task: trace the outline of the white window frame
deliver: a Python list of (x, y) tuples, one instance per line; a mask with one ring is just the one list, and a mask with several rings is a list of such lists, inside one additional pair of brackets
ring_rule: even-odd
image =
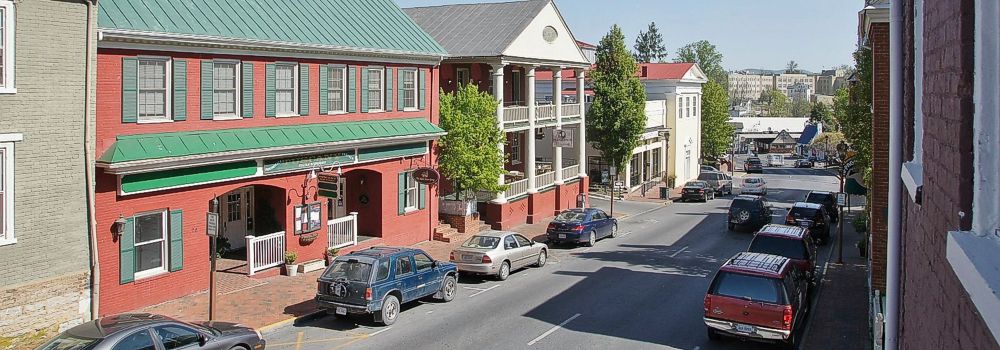
[(521, 148), (521, 141), (520, 143), (521, 133), (519, 132), (515, 132), (512, 139), (511, 144), (511, 164), (516, 165), (520, 164), (521, 162), (520, 152)]
[(416, 182), (412, 171), (404, 173), (404, 192), (405, 190), (404, 199), (404, 212), (410, 212), (418, 210), (419, 202), (419, 184)]
[[(467, 84), (471, 82), (471, 69), (464, 67), (456, 68), (456, 74), (455, 78), (456, 82), (456, 86), (461, 86)], [(464, 76), (465, 79), (463, 79), (463, 72)]]
[[(418, 84), (417, 80), (418, 74), (417, 70), (413, 69), (404, 69), (399, 71), (400, 77), (398, 84), (402, 86), (404, 91), (404, 95), (402, 99), (403, 103), (402, 107), (404, 111), (418, 111)], [(412, 81), (412, 88), (408, 89), (405, 86), (407, 79), (407, 75), (411, 75)], [(407, 104), (406, 92), (412, 92), (412, 106)]]
[[(162, 274), (167, 272), (169, 253), (169, 217), (167, 209), (159, 210), (140, 213), (133, 216), (133, 247), (136, 258), (134, 265), (134, 279), (137, 280)], [(149, 216), (152, 215), (161, 215), (161, 238), (144, 242), (141, 244), (138, 240), (139, 235), (138, 230), (138, 218), (144, 216)], [(140, 245), (150, 245), (149, 244), (161, 244), (161, 265), (157, 267), (141, 271), (138, 270), (139, 266), (139, 254), (138, 249)]]
[[(347, 87), (348, 74), (346, 66), (333, 66), (328, 68), (327, 80), (328, 85), (327, 92), (327, 96), (323, 96), (327, 101), (327, 114), (331, 115), (347, 113), (348, 85)], [(339, 106), (335, 106), (331, 101), (331, 96), (335, 90), (333, 85), (329, 83), (333, 76), (333, 72), (341, 72), (341, 82), (339, 89), (341, 92), (341, 103)]]
[[(275, 91), (274, 89), (275, 97), (275, 116), (280, 118), (283, 117), (296, 117), (300, 115), (299, 106), (299, 65), (294, 63), (275, 63)], [(279, 90), (277, 82), (277, 73), (278, 69), (285, 68), (287, 67), (292, 69), (291, 77), (292, 81), (292, 99), (291, 112), (283, 112), (278, 110), (277, 93), (278, 95)]]
[(914, 87), (913, 147), (912, 151), (913, 159), (903, 164), (901, 170), (902, 181), (912, 201), (916, 202), (918, 189), (923, 185), (922, 181), (923, 131), (923, 75), (924, 71), (923, 44), (923, 14), (924, 0), (914, 0), (913, 4), (914, 18), (913, 28), (914, 36), (913, 41), (914, 63), (913, 68), (914, 74), (913, 89)]
[(21, 134), (0, 134), (0, 168), (0, 192), (2, 192), (2, 201), (0, 201), (0, 224), (0, 246), (12, 244), (17, 242), (14, 223), (15, 219), (15, 190), (14, 181), (15, 171), (14, 167), (15, 151), (14, 142), (22, 139)]
[(15, 77), (15, 46), (16, 20), (14, 2), (7, 0), (0, 0), (0, 21), (3, 25), (3, 31), (0, 35), (0, 42), (3, 48), (3, 56), (0, 56), (1, 63), (0, 74), (0, 79), (3, 83), (0, 87), (0, 94), (12, 94), (16, 93)]
[[(241, 113), (242, 91), (242, 64), (240, 61), (220, 60), (214, 60), (213, 65), (213, 120), (235, 120), (242, 119)], [(214, 98), (214, 94), (219, 90), (215, 81), (218, 77), (215, 73), (215, 66), (221, 64), (233, 65), (234, 87), (233, 86), (234, 104), (233, 113), (219, 113), (215, 111), (216, 100)]]
[[(379, 67), (368, 67), (366, 70), (368, 79), (364, 87), (368, 92), (367, 100), (363, 102), (368, 112), (373, 113), (385, 111), (386, 100), (385, 85), (385, 68)], [(376, 73), (379, 80), (377, 90), (371, 89), (373, 73)], [(377, 108), (372, 108), (371, 101), (376, 97), (380, 100)]]
[[(137, 58), (136, 69), (136, 109), (137, 123), (141, 124), (154, 123), (164, 123), (173, 122), (172, 113), (173, 86), (172, 77), (172, 60), (168, 57), (159, 57), (141, 56)], [(140, 105), (141, 96), (144, 89), (141, 88), (142, 77), (140, 73), (143, 72), (141, 68), (144, 61), (147, 62), (164, 62), (164, 115), (160, 116), (143, 116), (141, 112)]]

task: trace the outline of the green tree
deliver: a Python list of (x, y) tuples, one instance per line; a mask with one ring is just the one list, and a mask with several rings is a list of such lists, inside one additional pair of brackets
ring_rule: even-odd
[(810, 116), (812, 109), (812, 104), (808, 101), (802, 98), (797, 98), (792, 100), (790, 112), (792, 117), (806, 117)]
[(678, 49), (674, 62), (690, 62), (697, 63), (702, 70), (707, 74), (710, 80), (714, 81), (725, 88), (728, 88), (728, 74), (722, 66), (723, 55), (716, 50), (716, 46), (705, 40), (701, 40), (686, 45)]
[(602, 38), (597, 48), (595, 68), (592, 73), (592, 83), (595, 96), (587, 117), (587, 138), (602, 155), (607, 163), (620, 169), (624, 168), (645, 129), (646, 120), (645, 111), (645, 102), (646, 96), (644, 87), (636, 75), (637, 64), (625, 45), (624, 36), (620, 28), (615, 24), (608, 34)]
[(454, 93), (442, 93), (440, 99), (440, 126), (447, 132), (437, 143), (439, 154), (438, 161), (441, 174), (454, 183), (456, 197), (464, 199), (470, 198), (477, 190), (496, 192), (503, 191), (505, 186), (498, 185), (498, 179), (504, 171), (503, 165), (504, 157), (498, 145), (505, 142), (505, 137), (497, 124), (495, 115), (498, 102), (488, 93), (480, 91), (475, 85), (467, 84)]
[(836, 131), (837, 127), (834, 119), (833, 112), (825, 103), (817, 102), (813, 104), (810, 114), (810, 122), (815, 123), (822, 123), (824, 130), (831, 131)]
[(871, 113), (872, 103), (871, 99), (872, 93), (872, 61), (870, 49), (862, 48), (853, 53), (856, 63), (856, 75), (858, 82), (847, 89), (840, 89), (835, 97), (834, 113), (844, 137), (856, 153), (855, 164), (865, 167), (860, 169), (866, 172), (870, 169), (872, 157), (871, 152), (871, 141), (872, 117)]
[(635, 52), (633, 57), (640, 63), (663, 62), (667, 55), (667, 50), (663, 43), (663, 38), (655, 24), (655, 22), (651, 22), (646, 31), (641, 31), (637, 37), (634, 47)]
[(798, 73), (798, 66), (799, 66), (797, 62), (793, 60), (792, 60), (787, 63), (786, 68), (786, 73), (790, 73), (795, 74), (793, 73)]
[(838, 132), (824, 132), (812, 140), (809, 145), (811, 149), (818, 151), (822, 151), (828, 154), (836, 153), (836, 146), (845, 139), (843, 134)]
[(728, 123), (729, 119), (728, 106), (729, 108), (729, 99), (726, 90), (720, 85), (714, 81), (710, 81), (703, 86), (702, 93), (701, 115), (702, 117), (702, 153), (704, 158), (714, 160), (725, 154), (732, 140), (732, 136), (734, 131), (732, 125)]
[(785, 117), (790, 115), (790, 102), (789, 98), (777, 90), (772, 88), (762, 92), (759, 100), (758, 101), (762, 108), (762, 112), (767, 116), (772, 117)]

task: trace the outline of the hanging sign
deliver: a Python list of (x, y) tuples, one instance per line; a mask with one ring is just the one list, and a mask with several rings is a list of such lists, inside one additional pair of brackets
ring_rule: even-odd
[(574, 139), (573, 130), (559, 129), (553, 129), (553, 147), (573, 147)]
[(341, 198), (340, 193), (342, 189), (340, 187), (341, 176), (335, 172), (324, 172), (317, 174), (317, 179), (318, 195), (321, 196), (331, 198)]
[(436, 169), (429, 167), (423, 167), (415, 169), (412, 173), (412, 177), (413, 175), (415, 181), (420, 184), (429, 185), (438, 183), (440, 179), (440, 173)]

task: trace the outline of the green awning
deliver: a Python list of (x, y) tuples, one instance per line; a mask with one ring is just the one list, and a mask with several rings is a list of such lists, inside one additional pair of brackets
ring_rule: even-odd
[(346, 122), (251, 128), (131, 135), (119, 136), (114, 144), (105, 151), (98, 161), (99, 165), (108, 168), (122, 167), (133, 164), (184, 159), (201, 159), (210, 158), (214, 155), (229, 155), (245, 153), (249, 156), (267, 157), (264, 151), (277, 150), (288, 153), (300, 148), (314, 148), (328, 145), (332, 147), (341, 146), (350, 147), (365, 143), (376, 144), (383, 141), (387, 144), (408, 143), (433, 139), (444, 134), (444, 130), (422, 118), (370, 121)]

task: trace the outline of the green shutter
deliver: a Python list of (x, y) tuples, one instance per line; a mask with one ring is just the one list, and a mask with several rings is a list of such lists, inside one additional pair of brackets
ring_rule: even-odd
[(270, 63), (266, 64), (265, 85), (265, 116), (270, 117), (274, 117), (276, 113), (275, 93), (276, 87), (276, 74), (275, 76), (276, 64)]
[(352, 113), (357, 112), (356, 92), (357, 86), (356, 77), (357, 73), (355, 65), (348, 68), (347, 83), (347, 112)]
[(401, 215), (405, 213), (405, 209), (406, 205), (405, 203), (406, 191), (406, 173), (398, 173), (398, 185), (397, 189), (398, 195), (398, 214)]
[(173, 272), (183, 269), (183, 215), (182, 210), (175, 210), (170, 212), (169, 233), (169, 271)]
[(368, 102), (368, 87), (369, 79), (367, 67), (363, 67), (361, 74), (361, 110), (359, 110), (363, 113), (368, 113), (369, 109)]
[(426, 199), (427, 185), (421, 184), (418, 185), (419, 191), (419, 202), (418, 200), (419, 205), (418, 209), (424, 209), (426, 206)]
[(398, 111), (404, 111), (404, 79), (403, 77), (404, 73), (404, 69), (396, 69), (397, 81), (397, 86), (396, 107)]
[(122, 123), (137, 123), (137, 89), (138, 81), (137, 83), (138, 60), (134, 57), (124, 57), (122, 65)]
[(418, 100), (419, 99), (418, 105), (418, 109), (424, 110), (426, 106), (426, 95), (425, 97), (426, 91), (425, 84), (426, 74), (425, 70), (419, 68), (418, 72), (417, 89)]
[(329, 71), (331, 67), (327, 65), (320, 65), (319, 68), (319, 94), (318, 98), (319, 109), (318, 114), (326, 114), (329, 112), (329, 108), (327, 104), (328, 100), (328, 87)]
[(299, 99), (300, 104), (299, 109), (299, 115), (306, 116), (304, 115), (309, 115), (310, 104), (309, 103), (309, 88), (310, 66), (309, 64), (300, 64), (299, 69), (300, 80), (299, 78), (300, 87), (299, 94), (300, 94)]
[(254, 68), (253, 63), (247, 62), (243, 62), (242, 65), (242, 110), (242, 116), (245, 118), (252, 118), (254, 113), (254, 101), (253, 97), (254, 91), (253, 70)]
[(201, 120), (209, 120), (213, 119), (214, 112), (213, 103), (213, 74), (214, 64), (212, 60), (202, 60), (201, 65)]
[(135, 265), (134, 236), (134, 218), (131, 217), (126, 219), (126, 223), (122, 234), (119, 239), (120, 251), (120, 285), (134, 281)]
[(385, 107), (385, 111), (393, 111), (393, 87), (395, 74), (393, 73), (397, 70), (387, 67), (385, 70), (385, 88), (384, 93)]
[(187, 97), (187, 61), (183, 59), (175, 59), (173, 62), (173, 120), (178, 121), (186, 120), (187, 112), (187, 107), (186, 103)]

